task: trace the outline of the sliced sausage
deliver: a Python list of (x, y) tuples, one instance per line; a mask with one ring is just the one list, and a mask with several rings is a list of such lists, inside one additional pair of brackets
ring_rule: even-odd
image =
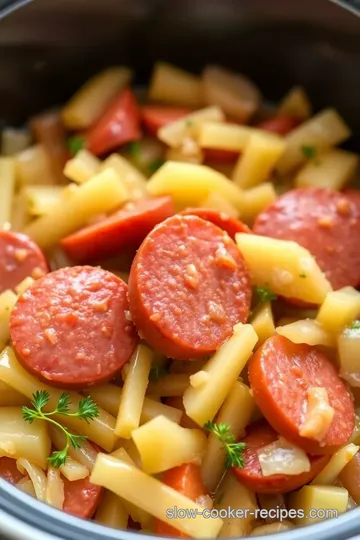
[(236, 233), (250, 233), (251, 231), (247, 225), (240, 221), (226, 214), (210, 208), (190, 208), (180, 212), (180, 215), (194, 215), (199, 217), (216, 225), (228, 233), (230, 237), (234, 240)]
[(105, 270), (88, 266), (59, 269), (40, 279), (20, 297), (11, 314), (10, 323), (10, 331), (12, 342), (19, 359), (25, 368), (41, 379), (60, 387), (79, 388), (110, 380), (129, 359), (137, 343), (137, 337), (133, 324), (125, 317), (128, 309), (127, 292), (127, 285), (115, 275)]
[(154, 228), (144, 241), (137, 253), (132, 266), (129, 279), (129, 299), (132, 318), (140, 334), (151, 346), (172, 358), (181, 359), (195, 358), (214, 352), (231, 335), (233, 326), (238, 322), (245, 322), (248, 316), (251, 299), (251, 286), (249, 274), (242, 256), (234, 243), (227, 234), (215, 225), (196, 216), (182, 216), (176, 215), (166, 220)]
[(75, 481), (70, 481), (63, 477), (64, 485), (65, 499), (64, 501), (63, 510), (68, 513), (81, 518), (91, 518), (95, 512), (99, 504), (103, 490), (100, 486), (95, 485), (90, 482), (89, 477)]
[(248, 427), (246, 435), (243, 441), (245, 443), (244, 454), (244, 468), (233, 468), (234, 473), (241, 483), (253, 492), (264, 493), (284, 493), (295, 490), (306, 484), (315, 478), (321, 471), (329, 461), (330, 456), (308, 456), (311, 464), (311, 470), (297, 475), (277, 474), (269, 476), (264, 476), (261, 469), (258, 455), (258, 451), (262, 448), (274, 442), (278, 439), (278, 435), (266, 421), (262, 420)]
[(49, 271), (49, 267), (44, 255), (40, 249), (30, 238), (23, 234), (1, 230), (0, 233), (0, 293), (7, 289), (13, 289), (27, 277), (39, 278)]
[[(68, 513), (81, 518), (91, 518), (99, 504), (102, 493), (102, 488), (91, 483), (88, 477), (84, 479), (71, 482), (62, 476), (64, 484), (64, 493), (65, 497), (64, 501), (63, 510)], [(4, 457), (0, 457), (0, 477), (14, 485), (27, 476), (21, 473), (17, 468), (15, 459)]]
[(360, 251), (358, 247), (358, 239), (360, 235), (360, 207), (357, 201), (350, 196), (331, 189), (307, 188), (292, 190), (280, 197), (257, 217), (252, 231), (256, 234), (281, 239), (295, 241), (310, 251), (334, 288), (338, 289), (347, 286), (358, 286), (360, 282)]
[(280, 115), (264, 121), (257, 125), (257, 128), (262, 130), (269, 131), (281, 135), (286, 135), (294, 129), (301, 123), (300, 119), (293, 116), (285, 115)]
[[(162, 478), (162, 482), (193, 501), (196, 501), (208, 494), (207, 490), (202, 480), (200, 467), (192, 463), (188, 463), (169, 470), (165, 472)], [(175, 528), (156, 518), (155, 523), (154, 531), (157, 535), (184, 538), (189, 538), (186, 534), (179, 531)]]
[(151, 105), (143, 106), (141, 111), (143, 124), (147, 132), (152, 135), (156, 136), (159, 129), (184, 117), (190, 114), (192, 110), (188, 108), (173, 107), (165, 106)]
[(148, 233), (159, 223), (174, 214), (175, 210), (172, 198), (167, 196), (157, 198), (145, 200), (129, 204), (106, 219), (83, 229), (63, 239), (61, 245), (72, 260), (79, 263), (88, 262), (117, 255), (122, 250), (129, 247), (136, 250)]
[[(305, 344), (295, 344), (283, 336), (275, 335), (267, 340), (255, 353), (249, 363), (249, 379), (255, 401), (272, 427), (285, 438), (312, 454), (326, 454), (334, 452), (341, 446), (346, 443), (352, 433), (355, 422), (355, 416), (353, 400), (346, 384), (339, 376), (334, 366), (327, 357), (315, 348)], [(301, 429), (305, 421), (308, 401), (308, 390), (315, 387), (320, 387), (326, 390), (329, 404), (334, 410), (333, 420), (321, 441), (300, 435)]]

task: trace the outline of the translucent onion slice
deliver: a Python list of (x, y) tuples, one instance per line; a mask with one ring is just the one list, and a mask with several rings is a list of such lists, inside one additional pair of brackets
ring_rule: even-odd
[(27, 472), (33, 484), (34, 489), (35, 493), (37, 499), (41, 501), (46, 501), (47, 478), (43, 470), (39, 467), (31, 463), (27, 460), (23, 458), (17, 460), (16, 464), (19, 471), (24, 474)]
[(258, 457), (263, 476), (267, 477), (278, 474), (295, 475), (310, 471), (311, 465), (308, 457), (304, 451), (288, 442), (287, 440), (280, 436), (278, 440), (264, 447), (258, 451)]
[(75, 481), (83, 479), (89, 476), (89, 469), (85, 466), (77, 461), (68, 456), (65, 464), (60, 467), (60, 472), (64, 475), (67, 480), (71, 481)]
[(324, 437), (331, 425), (334, 415), (334, 409), (329, 404), (328, 395), (326, 389), (322, 387), (312, 387), (308, 389), (307, 396), (307, 406), (305, 420), (300, 429), (300, 435), (306, 437), (321, 441)]
[(54, 507), (59, 509), (63, 509), (64, 499), (65, 498), (64, 491), (64, 484), (61, 478), (59, 469), (51, 467), (49, 467), (47, 477), (46, 496), (45, 502)]

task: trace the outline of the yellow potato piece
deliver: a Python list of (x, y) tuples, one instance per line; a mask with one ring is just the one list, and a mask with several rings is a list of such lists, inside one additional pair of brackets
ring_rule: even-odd
[(271, 304), (270, 302), (266, 302), (257, 309), (252, 318), (250, 322), (256, 333), (259, 339), (257, 347), (261, 345), (269, 338), (275, 334), (275, 327)]
[(333, 518), (346, 511), (349, 497), (346, 489), (340, 487), (330, 486), (318, 486), (313, 485), (309, 486), (305, 486), (298, 491), (290, 494), (288, 501), (289, 508), (302, 512), (304, 517), (298, 515), (294, 520), (297, 525), (307, 525), (327, 519)]
[(355, 154), (337, 149), (328, 152), (321, 154), (310, 161), (301, 169), (295, 178), (295, 186), (299, 188), (306, 187), (331, 188), (337, 190), (343, 189), (354, 176), (359, 164), (359, 157)]
[(327, 331), (317, 322), (311, 319), (306, 319), (304, 320), (297, 320), (288, 324), (276, 327), (276, 333), (285, 337), (294, 343), (304, 343), (312, 346), (319, 345), (330, 347), (336, 347), (336, 340), (335, 336)]
[(307, 250), (296, 243), (291, 241), (280, 240), (251, 234), (239, 233), (235, 236), (237, 244), (246, 262), (251, 274), (253, 284), (270, 289), (273, 293), (283, 296), (297, 299), (316, 304), (321, 304), (327, 293), (332, 290), (330, 284), (312, 256)]
[(164, 62), (158, 62), (155, 65), (150, 83), (149, 92), (149, 99), (152, 101), (159, 101), (164, 103), (194, 107), (202, 106), (203, 100), (202, 86), (200, 78), (190, 73)]
[(344, 287), (344, 288), (328, 293), (318, 312), (316, 319), (324, 328), (330, 332), (339, 332), (344, 327), (350, 324), (360, 313), (360, 293), (352, 287)]

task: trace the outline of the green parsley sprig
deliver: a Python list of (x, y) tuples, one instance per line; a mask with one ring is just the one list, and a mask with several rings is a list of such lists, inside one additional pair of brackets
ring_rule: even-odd
[(270, 289), (263, 287), (257, 287), (259, 286), (255, 287), (255, 290), (259, 298), (259, 305), (260, 305), (267, 302), (273, 301), (277, 299), (277, 295), (273, 293)]
[(305, 158), (309, 160), (315, 159), (317, 155), (317, 151), (316, 147), (308, 145), (303, 145), (301, 148), (301, 150)]
[(85, 148), (86, 142), (85, 138), (83, 136), (79, 135), (74, 135), (68, 139), (67, 144), (68, 149), (71, 155), (74, 156), (81, 150)]
[(230, 431), (230, 426), (224, 423), (219, 423), (219, 424), (209, 421), (204, 424), (204, 428), (215, 435), (218, 439), (223, 445), (226, 451), (225, 468), (233, 467), (237, 467), (244, 468), (244, 460), (243, 451), (245, 447), (245, 443), (240, 442), (236, 442), (236, 438)]
[(352, 330), (360, 330), (360, 321), (358, 320), (353, 321), (352, 324), (348, 327)]
[(62, 393), (55, 409), (49, 412), (44, 412), (43, 409), (48, 403), (50, 399), (50, 393), (41, 389), (33, 394), (31, 404), (32, 408), (26, 406), (22, 406), (23, 419), (31, 424), (36, 419), (44, 420), (54, 425), (63, 432), (66, 438), (66, 445), (62, 450), (54, 451), (48, 459), (50, 463), (53, 467), (58, 468), (65, 463), (70, 445), (74, 448), (80, 448), (82, 444), (87, 437), (82, 435), (76, 435), (69, 432), (67, 428), (52, 418), (55, 414), (77, 418), (84, 420), (88, 423), (99, 416), (99, 410), (96, 404), (88, 397), (81, 399), (76, 412), (70, 412), (71, 399), (69, 393)]

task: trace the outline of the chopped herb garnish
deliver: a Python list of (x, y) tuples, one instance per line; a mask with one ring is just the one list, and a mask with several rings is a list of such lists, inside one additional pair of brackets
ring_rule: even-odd
[(69, 432), (68, 429), (51, 417), (57, 414), (69, 417), (73, 417), (85, 420), (88, 423), (99, 416), (99, 409), (89, 396), (80, 400), (77, 412), (70, 413), (70, 395), (66, 393), (62, 393), (59, 399), (56, 407), (53, 411), (46, 413), (41, 409), (48, 404), (50, 397), (49, 392), (41, 390), (33, 394), (33, 399), (31, 403), (33, 408), (22, 406), (23, 419), (31, 424), (36, 419), (42, 419), (54, 425), (63, 432), (66, 437), (66, 444), (63, 449), (52, 453), (48, 460), (53, 467), (58, 468), (66, 462), (68, 452), (70, 445), (74, 448), (80, 448), (82, 444), (87, 437), (82, 435), (76, 435)]
[(315, 158), (317, 154), (317, 150), (316, 149), (314, 146), (307, 145), (303, 145), (301, 148), (301, 150), (303, 154), (306, 159), (311, 160)]
[(354, 320), (356, 321), (353, 321), (349, 328), (352, 330), (360, 330), (360, 321), (358, 320)]
[(150, 370), (149, 377), (150, 382), (156, 382), (162, 377), (168, 374), (168, 373), (167, 369), (163, 366), (158, 364), (156, 364), (152, 366)]
[(275, 294), (270, 290), (264, 287), (255, 287), (255, 290), (259, 298), (259, 305), (263, 304), (264, 303), (272, 301), (277, 299), (277, 295)]
[(162, 159), (157, 159), (148, 164), (148, 169), (151, 174), (153, 174), (166, 162)]
[(306, 278), (307, 277), (306, 274), (303, 273), (298, 275), (300, 276), (298, 277), (302, 278)]
[(138, 165), (140, 164), (140, 144), (137, 140), (136, 142), (129, 143), (128, 147), (128, 151), (130, 155), (130, 156), (135, 164)]
[(75, 135), (77, 136), (70, 137), (67, 142), (67, 146), (69, 151), (72, 156), (75, 156), (79, 151), (85, 147), (85, 142), (86, 142), (84, 137), (79, 135)]
[(233, 467), (237, 467), (244, 468), (244, 462), (243, 451), (245, 447), (245, 443), (237, 442), (235, 437), (230, 431), (230, 426), (226, 424), (222, 423), (217, 424), (216, 422), (209, 421), (204, 424), (204, 428), (214, 434), (218, 439), (224, 446), (226, 451), (225, 468)]
[(186, 123), (186, 127), (190, 128), (194, 125), (194, 121), (192, 120), (187, 120)]
[(216, 504), (220, 505), (224, 497), (224, 492), (223, 492), (219, 494), (215, 502), (216, 502)]

